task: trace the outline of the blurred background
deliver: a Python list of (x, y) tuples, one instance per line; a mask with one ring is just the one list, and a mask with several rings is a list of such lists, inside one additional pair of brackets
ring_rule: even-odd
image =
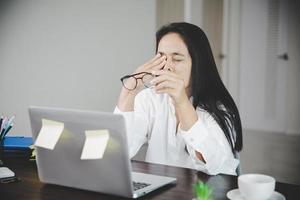
[[(242, 173), (254, 172), (272, 175), (279, 181), (300, 184), (300, 159), (298, 153), (300, 153), (300, 37), (300, 2), (296, 0), (25, 0), (0, 0), (0, 115), (16, 115), (15, 125), (9, 135), (31, 136), (28, 112), (28, 107), (32, 105), (73, 108), (113, 112), (121, 87), (120, 77), (129, 74), (155, 54), (155, 33), (158, 28), (169, 22), (186, 21), (200, 26), (206, 33), (210, 41), (219, 72), (227, 88), (233, 97), (240, 111), (244, 134), (244, 148), (241, 154)], [(135, 159), (143, 159), (143, 150)]]

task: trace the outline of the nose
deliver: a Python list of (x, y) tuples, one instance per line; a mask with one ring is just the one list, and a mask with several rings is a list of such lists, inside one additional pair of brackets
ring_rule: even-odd
[(172, 60), (170, 56), (167, 56), (167, 61), (163, 68), (163, 70), (168, 70), (173, 71), (172, 62)]

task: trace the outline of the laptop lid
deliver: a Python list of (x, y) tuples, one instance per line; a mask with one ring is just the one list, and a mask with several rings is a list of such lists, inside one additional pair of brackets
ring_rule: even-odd
[[(124, 119), (121, 115), (117, 115), (110, 113), (87, 111), (64, 109), (40, 107), (30, 107), (29, 112), (33, 139), (35, 142), (42, 126), (42, 119), (51, 120), (64, 123), (64, 128), (60, 137), (53, 150), (37, 147), (36, 148), (37, 153), (36, 158), (39, 178), (41, 182), (71, 187), (99, 192), (128, 197), (133, 197), (133, 190), (131, 174), (131, 166), (129, 157), (125, 125)], [(81, 155), (85, 140), (85, 130), (101, 130), (106, 128), (109, 132), (109, 139), (102, 159), (90, 160), (81, 160)]]

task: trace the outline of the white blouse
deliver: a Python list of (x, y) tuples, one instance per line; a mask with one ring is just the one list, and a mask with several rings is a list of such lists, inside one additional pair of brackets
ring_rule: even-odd
[[(240, 161), (235, 159), (230, 146), (221, 128), (209, 113), (202, 109), (197, 108), (198, 121), (187, 131), (182, 130), (179, 123), (177, 134), (176, 131), (176, 122), (175, 109), (170, 96), (166, 94), (156, 94), (153, 90), (148, 88), (140, 92), (135, 98), (134, 107), (134, 111), (130, 112), (122, 112), (116, 107), (114, 113), (123, 115), (125, 119), (129, 146), (129, 153), (131, 158), (135, 155), (144, 143), (148, 142), (148, 148), (146, 154), (145, 161), (155, 163), (189, 168), (201, 171), (211, 175), (215, 175), (221, 173), (225, 174), (236, 175), (236, 169)], [(205, 163), (196, 157), (195, 151), (200, 152), (205, 160)]]

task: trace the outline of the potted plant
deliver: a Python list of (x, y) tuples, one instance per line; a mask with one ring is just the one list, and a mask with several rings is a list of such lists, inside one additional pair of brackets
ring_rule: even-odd
[(213, 200), (212, 196), (213, 190), (210, 186), (206, 184), (201, 181), (199, 181), (193, 185), (193, 189), (195, 196), (196, 197), (192, 200)]

